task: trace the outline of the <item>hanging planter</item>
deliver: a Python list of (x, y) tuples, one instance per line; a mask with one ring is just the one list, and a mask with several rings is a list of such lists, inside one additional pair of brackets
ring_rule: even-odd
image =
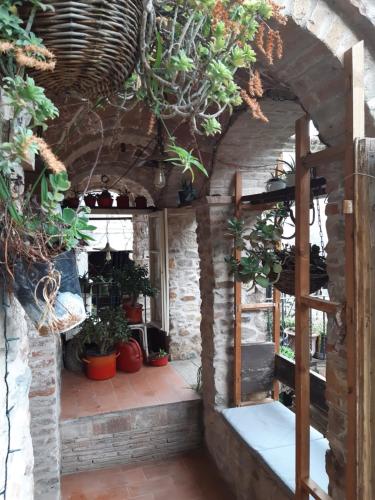
[[(294, 296), (295, 294), (295, 248), (291, 247), (279, 252), (278, 255), (282, 264), (282, 270), (278, 279), (274, 284), (275, 287), (283, 293)], [(310, 294), (316, 292), (327, 285), (329, 279), (326, 267), (326, 259), (320, 253), (319, 247), (315, 245), (310, 245)]]
[(15, 294), (29, 317), (33, 322), (39, 332), (44, 335), (50, 332), (61, 333), (70, 330), (81, 323), (87, 318), (81, 292), (75, 254), (73, 250), (58, 255), (50, 262), (28, 263), (23, 260), (19, 260), (14, 264)]
[(67, 2), (63, 0), (52, 0), (48, 3), (54, 10), (38, 11), (33, 26), (34, 31), (38, 37), (42, 38), (46, 46), (55, 55), (57, 63), (54, 72), (37, 73), (38, 82), (51, 92), (60, 94), (67, 91), (75, 91), (81, 95), (93, 98), (99, 95), (109, 95), (119, 89), (132, 71), (135, 65), (138, 48), (138, 38), (143, 8), (143, 0), (98, 0), (94, 2), (90, 0), (74, 0)]

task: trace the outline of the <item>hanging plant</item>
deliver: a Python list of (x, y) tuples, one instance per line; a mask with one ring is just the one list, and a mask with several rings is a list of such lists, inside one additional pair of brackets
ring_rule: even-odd
[[(188, 0), (183, 2), (171, 0), (148, 0), (144, 9), (140, 35), (140, 56), (133, 75), (124, 85), (124, 102), (132, 102), (134, 98), (147, 104), (152, 112), (149, 131), (153, 129), (157, 118), (164, 121), (175, 117), (189, 123), (192, 134), (213, 136), (221, 132), (220, 117), (226, 112), (231, 113), (234, 108), (245, 102), (248, 106), (254, 118), (267, 121), (257, 100), (263, 93), (260, 75), (255, 69), (256, 49), (264, 54), (270, 64), (282, 57), (282, 42), (279, 32), (270, 28), (266, 21), (273, 19), (282, 24), (286, 24), (286, 18), (281, 13), (281, 8), (272, 0)], [(175, 154), (174, 162), (192, 172), (195, 168), (207, 175), (202, 163), (190, 153), (181, 154), (171, 136), (171, 152)], [(239, 69), (248, 71), (249, 79), (247, 88), (243, 89), (237, 84), (235, 78)]]
[(251, 290), (257, 285), (265, 288), (277, 282), (282, 271), (282, 259), (279, 253), (283, 231), (283, 224), (288, 213), (283, 205), (279, 205), (276, 209), (268, 211), (257, 217), (255, 225), (248, 235), (245, 234), (245, 225), (243, 221), (234, 218), (228, 221), (229, 234), (234, 237), (234, 244), (235, 248), (241, 250), (244, 254), (239, 261), (233, 256), (225, 258), (236, 280), (250, 285)]
[[(53, 330), (64, 331), (84, 320), (84, 308), (81, 300), (75, 262), (71, 250), (84, 241), (91, 239), (90, 232), (95, 228), (89, 224), (87, 209), (60, 208), (61, 203), (70, 186), (65, 167), (53, 153), (45, 141), (33, 132), (37, 128), (47, 130), (47, 121), (56, 117), (59, 113), (51, 100), (47, 98), (42, 87), (36, 85), (33, 79), (25, 74), (26, 67), (48, 72), (54, 69), (55, 58), (30, 30), (37, 10), (47, 8), (37, 0), (32, 0), (29, 17), (24, 27), (15, 6), (23, 3), (5, 0), (0, 7), (0, 64), (1, 88), (0, 117), (2, 124), (7, 123), (7, 139), (1, 136), (0, 153), (0, 203), (1, 261), (13, 283), (13, 287), (26, 311), (42, 333)], [(33, 186), (24, 194), (22, 163), (35, 154), (39, 154), (44, 166)], [(61, 279), (62, 273), (68, 269), (69, 279)], [(71, 280), (71, 288), (66, 287)]]

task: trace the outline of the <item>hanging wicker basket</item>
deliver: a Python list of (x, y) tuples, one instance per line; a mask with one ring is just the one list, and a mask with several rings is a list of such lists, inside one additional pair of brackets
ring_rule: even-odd
[[(290, 295), (295, 296), (295, 255), (294, 248), (285, 250), (278, 253), (282, 263), (283, 269), (278, 280), (274, 285), (280, 292)], [(310, 247), (310, 293), (316, 292), (327, 285), (329, 279), (326, 268), (326, 262), (325, 257), (319, 255), (319, 247), (313, 246)]]
[(37, 81), (52, 93), (60, 93), (66, 91), (75, 91), (83, 96), (92, 98), (109, 95), (118, 90), (133, 70), (136, 60), (138, 49), (138, 38), (143, 8), (142, 0), (51, 0), (47, 2), (53, 7), (55, 11), (38, 12), (33, 25), (34, 32), (42, 38), (47, 48), (53, 52), (57, 60), (57, 65), (53, 72), (37, 73)]

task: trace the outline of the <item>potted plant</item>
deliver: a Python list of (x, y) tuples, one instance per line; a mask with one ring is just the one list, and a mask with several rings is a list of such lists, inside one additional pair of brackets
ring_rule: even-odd
[(95, 380), (103, 380), (111, 378), (116, 374), (116, 359), (119, 355), (117, 348), (119, 342), (128, 341), (130, 334), (130, 330), (120, 307), (115, 309), (102, 309), (97, 316), (90, 316), (83, 324), (80, 332), (76, 337), (80, 347), (81, 358), (85, 365), (85, 371), (88, 378)]
[(168, 354), (165, 350), (161, 349), (159, 349), (159, 351), (155, 353), (152, 353), (150, 356), (149, 362), (151, 366), (159, 367), (162, 366), (166, 366), (168, 363)]
[(178, 192), (180, 205), (183, 205), (187, 203), (191, 203), (193, 201), (197, 198), (197, 194), (196, 190), (193, 186), (193, 185), (192, 181), (187, 181), (189, 180), (183, 179), (181, 187), (182, 189)]
[(84, 201), (86, 206), (90, 208), (95, 208), (97, 201), (97, 199), (95, 195), (91, 193), (89, 193), (84, 196)]
[(117, 202), (117, 208), (124, 209), (128, 209), (130, 206), (130, 202), (129, 193), (126, 189), (125, 191), (121, 191), (116, 200)]
[(266, 183), (266, 191), (269, 192), (280, 190), (285, 188), (286, 186), (286, 181), (280, 177), (276, 174), (272, 173), (270, 178)]
[(78, 192), (74, 190), (73, 195), (70, 196), (65, 198), (63, 203), (64, 205), (65, 206), (73, 209), (77, 209), (79, 207), (80, 201), (79, 193)]
[(146, 197), (142, 196), (137, 196), (135, 199), (135, 207), (139, 209), (146, 209), (147, 207), (147, 201)]
[(291, 187), (295, 185), (295, 179), (296, 169), (295, 160), (291, 157), (290, 161), (280, 160), (278, 161), (284, 163), (287, 167), (286, 171), (284, 168), (284, 174), (283, 174), (285, 181), (287, 187)]
[(97, 197), (98, 207), (101, 208), (111, 208), (113, 204), (113, 198), (110, 192), (106, 189), (104, 189)]
[(142, 312), (143, 308), (142, 304), (138, 303), (138, 299), (140, 295), (152, 297), (156, 295), (157, 291), (152, 285), (148, 277), (148, 268), (131, 262), (122, 269), (114, 270), (113, 277), (114, 281), (117, 282), (120, 289), (121, 296), (123, 297), (123, 307), (127, 318), (129, 322), (135, 324), (142, 323)]

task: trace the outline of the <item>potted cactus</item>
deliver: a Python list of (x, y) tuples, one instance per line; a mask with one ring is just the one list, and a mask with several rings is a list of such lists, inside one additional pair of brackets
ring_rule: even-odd
[(155, 353), (151, 354), (149, 361), (151, 366), (157, 366), (155, 367), (166, 366), (168, 363), (168, 353), (164, 350), (163, 349), (159, 349), (159, 351)]

